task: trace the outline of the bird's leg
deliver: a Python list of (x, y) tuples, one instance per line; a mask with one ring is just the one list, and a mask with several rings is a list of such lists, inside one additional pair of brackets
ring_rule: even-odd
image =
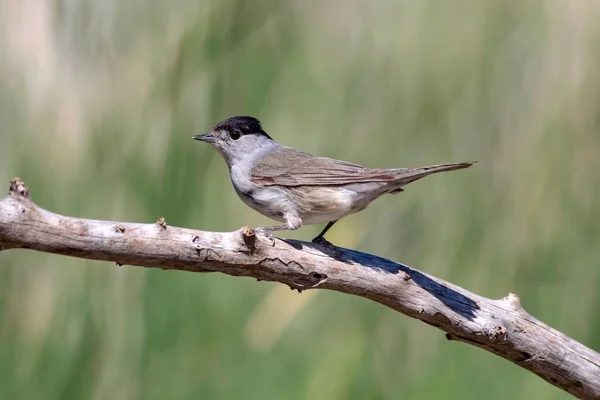
[(261, 227), (254, 228), (255, 231), (261, 233), (271, 240), (274, 246), (274, 236), (268, 231), (298, 230), (302, 225), (302, 221), (300, 217), (293, 213), (285, 213), (286, 224), (280, 225)]
[(333, 221), (328, 222), (324, 229), (312, 240), (313, 243), (317, 243), (326, 244), (333, 246), (333, 245), (324, 238), (324, 236), (327, 232), (337, 221), (337, 220)]

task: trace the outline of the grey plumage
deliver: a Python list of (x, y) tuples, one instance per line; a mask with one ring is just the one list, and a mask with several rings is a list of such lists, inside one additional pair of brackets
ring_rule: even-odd
[(434, 173), (465, 168), (473, 163), (457, 163), (436, 165), (418, 168), (372, 169), (344, 161), (315, 156), (283, 146), (279, 146), (258, 160), (252, 170), (252, 181), (268, 186), (275, 185), (289, 186), (307, 186), (338, 185), (373, 182), (390, 183), (397, 185), (404, 185), (408, 183)]
[(289, 229), (297, 229), (304, 224), (329, 223), (316, 239), (322, 239), (324, 233), (338, 220), (348, 215), (362, 210), (374, 200), (384, 194), (400, 192), (406, 184), (435, 173), (466, 168), (474, 164), (470, 162), (445, 164), (416, 168), (372, 169), (344, 161), (315, 156), (282, 145), (274, 141), (262, 128), (259, 121), (251, 117), (234, 117), (217, 124), (209, 134), (194, 136), (194, 139), (210, 142), (215, 146), (227, 163), (234, 188), (245, 203), (262, 214), (285, 224), (278, 226), (255, 228), (260, 231), (269, 231)]

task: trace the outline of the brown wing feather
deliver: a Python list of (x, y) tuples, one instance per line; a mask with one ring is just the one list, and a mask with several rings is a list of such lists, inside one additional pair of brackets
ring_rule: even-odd
[(344, 161), (314, 156), (285, 147), (276, 151), (263, 158), (254, 168), (252, 172), (252, 181), (263, 185), (300, 186), (325, 185), (339, 185), (364, 182), (387, 182), (394, 181), (398, 177), (389, 174), (389, 170), (383, 170), (371, 169)]

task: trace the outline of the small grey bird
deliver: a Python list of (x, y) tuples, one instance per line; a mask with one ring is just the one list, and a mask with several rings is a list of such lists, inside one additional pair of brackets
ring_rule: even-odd
[(262, 128), (258, 119), (247, 116), (235, 116), (219, 123), (208, 133), (194, 136), (192, 138), (213, 144), (227, 163), (233, 185), (239, 197), (251, 208), (270, 218), (285, 223), (281, 225), (254, 228), (273, 240), (273, 236), (267, 231), (295, 230), (306, 224), (328, 223), (313, 242), (325, 242), (324, 235), (337, 221), (346, 216), (363, 210), (373, 201), (384, 194), (402, 192), (405, 185), (431, 174), (470, 167), (472, 162), (445, 164), (416, 168), (372, 169), (344, 161), (314, 156), (277, 143)]

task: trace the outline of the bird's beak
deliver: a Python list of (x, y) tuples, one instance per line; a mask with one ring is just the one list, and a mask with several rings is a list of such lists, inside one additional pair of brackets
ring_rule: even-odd
[(192, 137), (193, 139), (203, 141), (209, 143), (213, 143), (215, 142), (215, 138), (211, 131), (210, 133), (196, 135)]

